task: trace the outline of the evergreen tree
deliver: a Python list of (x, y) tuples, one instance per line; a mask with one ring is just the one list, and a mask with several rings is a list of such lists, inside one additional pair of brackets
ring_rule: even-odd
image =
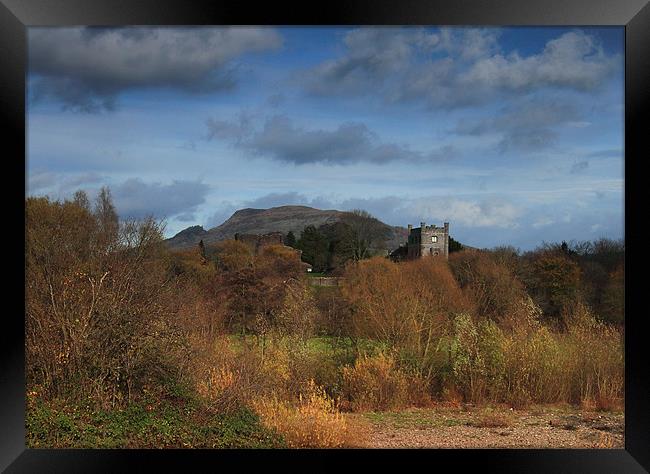
[(449, 243), (448, 252), (450, 253), (460, 251), (464, 248), (462, 244), (454, 239), (450, 236), (449, 237)]
[(295, 235), (293, 231), (289, 231), (286, 236), (285, 239), (285, 245), (294, 248), (296, 247), (296, 239)]
[(327, 266), (329, 245), (328, 239), (315, 227), (310, 225), (304, 228), (299, 239), (296, 244), (296, 248), (302, 250), (302, 260), (312, 265), (313, 269), (318, 272), (327, 270)]

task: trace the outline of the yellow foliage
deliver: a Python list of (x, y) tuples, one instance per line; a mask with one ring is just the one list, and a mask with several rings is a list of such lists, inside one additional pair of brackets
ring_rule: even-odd
[(364, 436), (363, 427), (345, 417), (337, 410), (335, 401), (325, 393), (325, 391), (311, 380), (307, 385), (305, 395), (300, 396), (297, 405), (281, 400), (276, 397), (268, 397), (253, 401), (253, 406), (260, 416), (264, 424), (280, 433), (284, 438), (289, 446), (293, 448), (340, 448), (361, 446)]

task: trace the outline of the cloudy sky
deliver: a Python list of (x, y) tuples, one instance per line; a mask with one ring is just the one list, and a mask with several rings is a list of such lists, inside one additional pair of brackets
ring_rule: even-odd
[(623, 135), (624, 28), (290, 28), (29, 28), (27, 194), (62, 199), (83, 188), (92, 198), (103, 184), (110, 186), (120, 216), (141, 217), (150, 214), (166, 220), (168, 237), (190, 225), (217, 226), (239, 208), (302, 204), (324, 209), (364, 209), (391, 225), (449, 222), (452, 237), (478, 248), (510, 244), (525, 250), (546, 242), (623, 237)]

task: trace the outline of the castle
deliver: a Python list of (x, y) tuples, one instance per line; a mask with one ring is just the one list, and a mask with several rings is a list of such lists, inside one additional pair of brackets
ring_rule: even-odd
[(402, 245), (397, 249), (390, 253), (389, 256), (393, 261), (411, 260), (431, 256), (443, 256), (448, 260), (449, 244), (449, 223), (444, 223), (443, 227), (437, 227), (436, 225), (426, 226), (426, 222), (421, 222), (420, 228), (414, 228), (410, 223), (408, 226), (408, 239), (406, 245)]
[(420, 258), (427, 256), (442, 256), (446, 259), (448, 258), (449, 238), (449, 223), (444, 223), (443, 227), (438, 227), (435, 225), (426, 226), (426, 222), (421, 222), (420, 228), (415, 228), (409, 223), (408, 228), (407, 259), (410, 260)]

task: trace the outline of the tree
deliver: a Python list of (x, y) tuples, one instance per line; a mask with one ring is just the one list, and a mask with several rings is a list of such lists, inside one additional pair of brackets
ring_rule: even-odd
[(307, 226), (301, 233), (301, 235), (296, 245), (298, 249), (302, 250), (302, 260), (312, 265), (314, 271), (323, 271), (327, 270), (327, 266), (329, 245), (327, 238), (314, 226)]
[(73, 197), (73, 201), (76, 205), (85, 210), (89, 212), (91, 208), (89, 199), (86, 192), (82, 190), (79, 190), (74, 193)]
[(622, 265), (610, 273), (608, 282), (604, 290), (602, 298), (602, 307), (601, 311), (603, 319), (609, 322), (621, 324), (624, 322), (624, 296), (625, 291), (624, 284), (624, 270)]
[(253, 266), (253, 254), (249, 246), (242, 242), (237, 240), (226, 240), (218, 243), (215, 247), (214, 252), (212, 257), (219, 269), (230, 272), (239, 270)]
[(462, 244), (454, 239), (450, 236), (449, 237), (449, 246), (448, 250), (450, 254), (451, 253), (463, 250), (464, 248)]
[(341, 293), (350, 305), (353, 329), (355, 336), (376, 338), (400, 349), (413, 359), (420, 374), (430, 379), (434, 369), (433, 364), (439, 338), (443, 335), (453, 314), (471, 311), (471, 305), (460, 288), (446, 262), (435, 259), (420, 259), (399, 264), (382, 257), (375, 257), (346, 266), (345, 278), (340, 285)]
[[(83, 199), (53, 203), (46, 198), (27, 198), (26, 203), (26, 337), (27, 381), (29, 386), (39, 386), (44, 397), (80, 395), (85, 399), (90, 396), (107, 404), (126, 402), (139, 393), (144, 384), (154, 380), (160, 381), (179, 373), (181, 360), (175, 357), (183, 352), (184, 342), (178, 331), (174, 314), (178, 300), (170, 283), (161, 225), (153, 220), (123, 222), (121, 229), (116, 229), (117, 218), (107, 193), (102, 193), (95, 215), (83, 206)], [(105, 227), (113, 227), (109, 233), (100, 228), (103, 215)]]
[(523, 316), (522, 312), (527, 296), (523, 286), (505, 262), (501, 262), (492, 252), (470, 251), (457, 252), (449, 258), (449, 265), (463, 291), (476, 306), (477, 315), (481, 318), (489, 319), (501, 323), (517, 322)]
[(371, 256), (371, 249), (380, 247), (384, 244), (388, 236), (388, 227), (365, 210), (355, 209), (346, 215), (342, 221), (348, 225), (349, 233), (349, 237), (345, 240), (350, 247), (354, 260), (358, 261), (367, 258)]
[(295, 248), (296, 244), (296, 239), (295, 235), (293, 231), (289, 231), (286, 236), (284, 244), (290, 247)]
[(117, 213), (113, 204), (110, 189), (104, 185), (101, 189), (96, 199), (94, 214), (99, 226), (98, 238), (101, 247), (111, 242), (116, 244), (119, 230), (119, 221)]
[(565, 305), (575, 302), (578, 297), (581, 278), (580, 268), (574, 260), (560, 251), (548, 250), (542, 250), (533, 256), (528, 275), (525, 282), (531, 294), (547, 316), (558, 317)]

